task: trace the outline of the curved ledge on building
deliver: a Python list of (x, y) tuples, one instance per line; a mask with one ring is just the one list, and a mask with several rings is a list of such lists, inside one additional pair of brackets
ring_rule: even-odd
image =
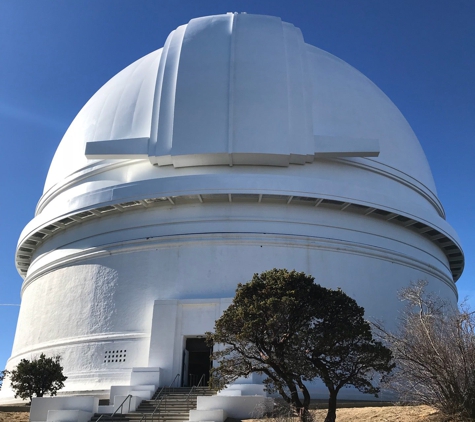
[(455, 282), (460, 277), (464, 266), (464, 256), (458, 240), (452, 229), (444, 220), (440, 219), (440, 226), (419, 217), (382, 207), (376, 207), (369, 204), (350, 202), (339, 199), (324, 197), (299, 196), (278, 194), (234, 193), (198, 193), (169, 196), (153, 197), (142, 199), (135, 199), (117, 203), (110, 201), (88, 208), (84, 208), (72, 213), (61, 215), (49, 221), (45, 221), (40, 224), (34, 219), (35, 226), (28, 225), (20, 239), (16, 254), (16, 265), (21, 276), (26, 276), (36, 250), (42, 243), (66, 229), (75, 225), (113, 214), (129, 212), (142, 208), (157, 207), (165, 205), (172, 206), (177, 206), (181, 204), (217, 202), (275, 203), (287, 206), (291, 205), (323, 207), (342, 212), (352, 212), (372, 218), (378, 218), (409, 229), (427, 238), (440, 248), (446, 256), (449, 263), (451, 272)]
[(63, 339), (56, 341), (45, 342), (36, 344), (35, 347), (31, 347), (27, 349), (22, 349), (10, 357), (9, 360), (18, 359), (26, 355), (40, 351), (50, 349), (88, 343), (99, 343), (121, 341), (125, 340), (129, 341), (142, 339), (151, 337), (149, 333), (139, 332), (119, 332), (117, 333), (104, 333)]

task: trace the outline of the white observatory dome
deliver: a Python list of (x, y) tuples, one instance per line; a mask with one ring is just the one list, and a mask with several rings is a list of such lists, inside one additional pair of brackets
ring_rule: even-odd
[[(249, 280), (253, 273), (280, 267), (311, 273), (322, 286), (339, 287), (365, 307), (367, 316), (394, 323), (399, 307), (396, 291), (419, 279), (427, 279), (431, 289), (454, 303), (457, 299), (456, 282), (463, 270), (463, 256), (457, 235), (445, 219), (427, 160), (412, 129), (394, 104), (365, 76), (333, 55), (305, 43), (300, 30), (276, 17), (233, 13), (194, 19), (172, 32), (163, 47), (134, 62), (111, 79), (87, 103), (69, 127), (54, 156), (36, 214), (21, 234), (16, 257), (17, 268), (24, 279), (19, 320), (9, 369), (33, 353), (61, 354), (68, 377), (66, 387), (68, 391), (105, 390), (112, 384), (128, 383), (134, 367), (161, 368), (157, 385), (166, 385), (180, 372), (183, 385), (191, 382), (182, 356), (190, 338), (198, 338), (208, 331), (232, 298), (237, 284)], [(127, 350), (127, 360), (112, 362), (106, 356), (116, 350)], [(6, 383), (1, 395), (10, 394)]]

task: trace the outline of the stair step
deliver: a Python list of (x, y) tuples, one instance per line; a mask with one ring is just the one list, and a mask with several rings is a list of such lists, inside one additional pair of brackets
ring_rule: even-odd
[[(211, 396), (216, 394), (216, 390), (209, 389), (208, 387), (196, 387), (192, 390), (189, 386), (179, 388), (170, 388), (158, 389), (151, 400), (143, 400), (137, 409), (135, 413), (121, 414), (115, 415), (113, 418), (109, 415), (103, 415), (99, 422), (134, 422), (142, 420), (143, 416), (147, 415), (147, 421), (151, 421), (151, 415), (155, 412), (153, 420), (156, 422), (186, 422), (189, 418), (189, 411), (196, 408), (198, 396)], [(101, 415), (96, 413), (89, 422), (95, 422)]]

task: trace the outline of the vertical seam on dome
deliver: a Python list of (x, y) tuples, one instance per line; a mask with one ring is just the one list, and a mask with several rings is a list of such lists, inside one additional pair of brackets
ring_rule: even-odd
[[(104, 96), (103, 99), (100, 111), (99, 112), (97, 115), (97, 117), (95, 120), (94, 128), (91, 140), (96, 140), (96, 135), (99, 124), (98, 123), (100, 122), (102, 114), (106, 104), (108, 97)], [(95, 96), (102, 90), (105, 85), (94, 95)], [(88, 114), (90, 113), (88, 110)], [(88, 104), (87, 102), (86, 105)]]
[[(132, 131), (135, 131), (135, 125), (137, 121), (137, 114), (138, 110), (137, 103), (139, 103), (139, 98), (141, 98), (143, 94), (144, 90), (144, 85), (146, 84), (147, 78), (148, 77), (144, 77), (141, 82), (140, 87), (137, 94), (137, 99), (136, 104), (134, 108), (134, 113), (133, 113), (131, 125)], [(152, 67), (157, 69), (157, 74), (158, 72), (158, 66), (160, 62), (160, 57), (157, 64), (155, 63), (156, 59), (155, 58), (150, 61), (152, 62), (147, 64), (147, 67)], [(152, 110), (150, 118), (153, 119), (153, 105), (154, 99), (152, 96)], [(148, 136), (150, 137), (151, 133), (149, 130)], [(161, 57), (161, 52), (157, 53)], [(155, 91), (155, 86), (154, 89)]]
[(234, 129), (234, 102), (235, 68), (234, 64), (235, 60), (236, 26), (236, 19), (238, 15), (234, 13), (231, 18), (230, 50), (229, 64), (229, 79), (228, 102), (228, 151), (229, 165), (233, 167), (233, 151)]
[[(126, 79), (125, 85), (121, 91), (115, 105), (114, 114), (109, 134), (109, 139), (119, 139), (114, 135), (116, 122), (118, 118), (118, 113), (120, 109), (121, 105), (122, 97), (123, 99), (125, 93), (132, 84), (135, 78), (135, 75), (139, 69), (141, 64), (143, 63), (143, 58), (133, 69)], [(137, 94), (133, 102), (134, 106), (134, 112), (137, 105), (137, 99), (138, 95)], [(132, 128), (131, 124), (129, 130)], [(143, 84), (143, 79), (142, 82)]]
[(152, 164), (156, 164), (156, 153), (158, 138), (159, 115), (162, 91), (162, 87), (165, 70), (165, 66), (168, 55), (168, 52), (172, 37), (175, 31), (172, 31), (168, 37), (164, 45), (158, 66), (155, 89), (152, 108), (151, 130), (149, 144), (149, 158)]
[[(162, 135), (168, 143), (170, 150), (170, 154), (173, 155), (173, 142), (175, 118), (176, 96), (176, 90), (182, 47), (184, 36), (187, 28), (187, 24), (182, 26), (178, 27), (170, 44), (171, 49), (174, 45), (176, 48), (175, 57), (173, 62), (167, 60), (167, 64), (169, 63), (171, 67), (169, 70), (170, 76), (170, 83), (173, 88), (173, 93), (172, 91), (169, 98), (170, 104), (164, 109), (169, 111), (167, 118), (168, 121), (158, 127), (158, 129), (163, 128), (169, 132)], [(167, 69), (165, 69), (164, 78), (167, 76)], [(161, 137), (159, 135), (156, 142), (159, 142)]]
[(283, 43), (285, 60), (286, 75), (287, 89), (287, 118), (288, 136), (286, 141), (287, 145), (287, 151), (289, 159), (289, 165), (292, 161), (291, 144), (292, 140), (291, 138), (292, 134), (291, 107), (292, 107), (291, 100), (290, 72), (288, 44), (290, 43), (289, 35), (284, 27), (284, 23), (281, 21), (281, 27), (283, 39)]

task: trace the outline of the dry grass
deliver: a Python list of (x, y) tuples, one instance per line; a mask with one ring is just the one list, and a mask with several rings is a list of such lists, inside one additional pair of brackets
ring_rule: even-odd
[[(385, 407), (344, 408), (337, 410), (337, 422), (436, 422), (441, 421), (434, 409), (428, 406), (389, 406)], [(29, 422), (29, 412), (4, 412), (0, 411), (0, 422)], [(326, 410), (315, 410), (315, 422), (319, 422), (323, 421), (326, 414)], [(249, 419), (244, 422), (262, 422), (262, 420), (254, 419)]]
[(0, 422), (28, 422), (29, 420), (29, 412), (4, 412), (0, 411)]
[[(383, 407), (373, 407), (343, 408), (337, 410), (337, 422), (442, 422), (444, 419), (439, 416), (437, 411), (428, 406), (387, 406)], [(319, 422), (323, 421), (326, 415), (326, 410), (314, 410), (315, 422)], [(254, 419), (250, 419), (242, 422), (262, 422), (262, 420)], [(291, 422), (291, 419), (285, 418), (285, 422)], [(274, 421), (279, 422), (279, 418)], [(298, 421), (296, 417), (294, 422)], [(273, 421), (271, 418), (269, 422)]]
[[(375, 422), (417, 422), (434, 421), (439, 420), (437, 413), (439, 413), (429, 406), (388, 406), (384, 407), (371, 407), (357, 408), (337, 409), (337, 422), (354, 422), (359, 421), (364, 422), (368, 421)], [(326, 414), (326, 410), (317, 410), (315, 413), (315, 422), (323, 421)]]

